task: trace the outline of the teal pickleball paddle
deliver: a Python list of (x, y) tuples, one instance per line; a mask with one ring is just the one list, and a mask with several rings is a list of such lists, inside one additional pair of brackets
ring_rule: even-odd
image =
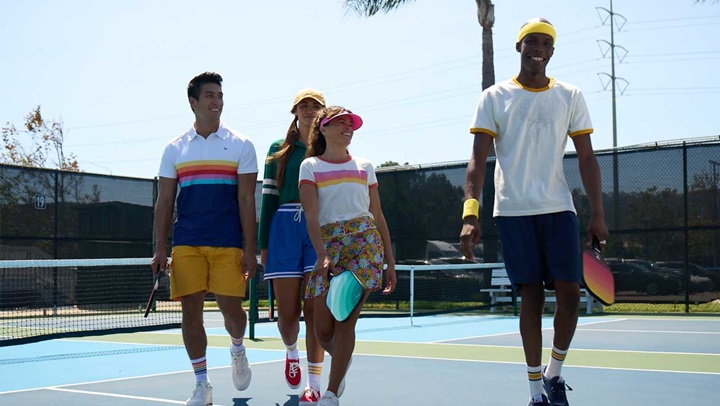
[(346, 321), (358, 305), (363, 296), (364, 289), (362, 284), (354, 273), (350, 271), (344, 271), (339, 274), (331, 276), (329, 283), (329, 290), (326, 299), (326, 303), (335, 319), (341, 322)]

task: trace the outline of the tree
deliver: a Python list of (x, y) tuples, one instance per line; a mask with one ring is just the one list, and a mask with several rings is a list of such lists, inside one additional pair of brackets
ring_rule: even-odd
[[(477, 15), (478, 21), (482, 29), (482, 88), (483, 90), (493, 85), (495, 81), (494, 70), (494, 55), (492, 35), (492, 29), (494, 25), (494, 5), (491, 0), (475, 0), (477, 8)], [(344, 3), (346, 8), (354, 11), (358, 14), (370, 17), (380, 12), (386, 13), (416, 0), (345, 0)]]
[(25, 117), (23, 129), (18, 129), (15, 125), (8, 123), (2, 128), (1, 133), (3, 145), (0, 155), (0, 163), (4, 163), (28, 167), (45, 168), (52, 168), (76, 172), (80, 171), (76, 156), (71, 153), (66, 155), (64, 149), (64, 136), (63, 123), (59, 121), (48, 121), (43, 118), (41, 112), (41, 107), (37, 106)]
[[(401, 165), (400, 163), (393, 161), (387, 161), (379, 165), (379, 168), (401, 166)], [(408, 165), (410, 164), (407, 162), (403, 164), (402, 165)]]
[[(482, 91), (495, 84), (494, 63), (494, 53), (492, 31), (495, 19), (494, 12), (494, 5), (492, 0), (475, 0), (477, 9), (477, 18), (482, 30)], [(414, 0), (345, 0), (344, 3), (347, 8), (365, 16), (370, 17), (381, 11), (386, 13)], [(486, 208), (492, 207), (495, 192), (493, 178), (486, 176), (482, 198), (482, 206)], [(488, 236), (498, 235), (492, 217), (492, 210), (488, 209), (482, 213), (483, 235)], [(484, 246), (485, 262), (497, 262), (499, 247), (496, 240), (490, 239)], [(490, 156), (495, 156), (494, 149), (491, 147)], [(493, 171), (487, 172), (492, 176)]]

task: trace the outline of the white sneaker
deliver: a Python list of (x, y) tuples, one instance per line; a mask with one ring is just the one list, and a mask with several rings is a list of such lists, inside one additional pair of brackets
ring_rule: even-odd
[(236, 389), (242, 391), (247, 389), (250, 384), (252, 375), (246, 355), (246, 351), (244, 350), (238, 353), (231, 353), (232, 361), (232, 376), (234, 385)]
[(212, 397), (212, 387), (209, 382), (203, 381), (196, 382), (196, 386), (190, 398), (186, 401), (185, 406), (205, 406), (213, 404)]
[(325, 391), (325, 392), (319, 400), (317, 404), (317, 406), (339, 406), (339, 402), (338, 397), (336, 397), (333, 393), (329, 391)]
[(344, 392), (346, 384), (346, 378), (345, 380), (347, 373), (348, 372), (352, 363), (352, 355), (351, 357), (348, 364), (345, 375), (341, 381), (341, 382), (338, 387), (337, 396), (337, 398), (341, 397)]

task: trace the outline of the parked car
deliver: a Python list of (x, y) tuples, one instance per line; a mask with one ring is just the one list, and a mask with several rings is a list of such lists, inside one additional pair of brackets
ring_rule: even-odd
[[(688, 263), (688, 270), (690, 274), (691, 291), (720, 291), (720, 273), (712, 271), (693, 263)], [(685, 265), (684, 261), (660, 261), (654, 263), (653, 266), (659, 270), (663, 270), (666, 271), (671, 270), (677, 273), (682, 277), (684, 275)], [(698, 288), (702, 286), (702, 289)]]
[(682, 287), (682, 282), (680, 276), (670, 273), (658, 273), (640, 264), (621, 260), (607, 260), (615, 279), (615, 288), (616, 292), (628, 291), (643, 292), (652, 295), (675, 294), (679, 293)]

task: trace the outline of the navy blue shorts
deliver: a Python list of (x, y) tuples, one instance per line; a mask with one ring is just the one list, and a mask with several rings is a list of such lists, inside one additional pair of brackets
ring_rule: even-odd
[(554, 290), (554, 280), (576, 282), (580, 282), (582, 277), (580, 240), (579, 235), (579, 225), (577, 217), (572, 211), (529, 216), (509, 217), (497, 217), (496, 222), (501, 240), (504, 261), (509, 278), (515, 288), (519, 290), (520, 285), (544, 283), (546, 289)]
[(279, 278), (302, 278), (304, 273), (312, 271), (314, 267), (317, 257), (307, 232), (306, 220), (299, 203), (288, 203), (280, 206), (271, 221), (268, 246), (267, 261), (264, 271), (264, 280)]

